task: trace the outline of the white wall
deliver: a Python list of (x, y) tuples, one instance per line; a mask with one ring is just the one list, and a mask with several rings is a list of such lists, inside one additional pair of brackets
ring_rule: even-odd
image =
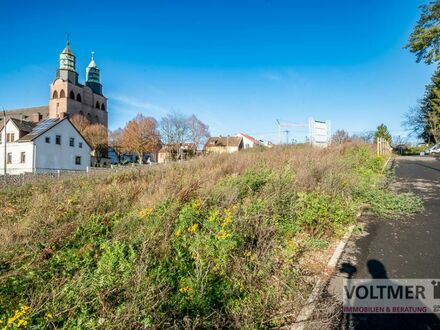
[[(7, 143), (6, 152), (12, 154), (12, 164), (6, 164), (7, 172), (9, 174), (19, 174), (33, 171), (33, 142), (21, 143), (13, 142), (15, 143)], [(4, 145), (3, 142), (0, 146), (0, 174), (4, 174)], [(21, 163), (21, 153), (25, 151), (25, 163)]]
[[(27, 143), (7, 142), (6, 145), (6, 154), (12, 153), (12, 164), (6, 164), (7, 173), (12, 174), (19, 174), (25, 172), (32, 172), (33, 153), (32, 148), (32, 143)], [(1, 137), (0, 150), (0, 175), (4, 174), (5, 145), (4, 141), (6, 140), (5, 130), (3, 128), (0, 133), (2, 138)], [(6, 126), (6, 134), (10, 133), (14, 133), (14, 141), (19, 140), (19, 131), (10, 119)], [(21, 164), (21, 153), (25, 151), (25, 162)]]
[[(64, 120), (31, 142), (21, 142), (7, 143), (7, 153), (12, 152), (12, 164), (6, 164), (8, 174), (18, 174), (36, 171), (37, 172), (47, 172), (59, 170), (84, 171), (91, 163), (91, 149), (80, 135), (68, 120)], [(2, 137), (2, 143), (0, 146), (0, 175), (2, 175), (4, 170), (4, 146)], [(75, 156), (81, 156), (81, 165), (75, 165)], [(21, 152), (25, 152), (26, 156), (25, 163), (20, 163), (21, 157)], [(61, 135), (61, 145), (56, 145), (56, 135)], [(74, 147), (70, 147), (69, 140), (70, 136), (74, 138)], [(45, 138), (50, 136), (50, 143), (46, 143)], [(82, 142), (82, 148), (79, 148), (79, 142)]]
[[(83, 138), (81, 137), (68, 120), (64, 120), (34, 140), (36, 147), (36, 160), (35, 160), (37, 172), (42, 172), (54, 170), (86, 170), (86, 167), (91, 165), (91, 150)], [(75, 165), (75, 156), (81, 156), (81, 165)], [(75, 138), (74, 147), (69, 146), (69, 138), (71, 137)], [(56, 144), (56, 135), (61, 135), (61, 145)], [(50, 143), (45, 142), (46, 137), (50, 137)], [(79, 142), (82, 142), (82, 148), (79, 148)]]

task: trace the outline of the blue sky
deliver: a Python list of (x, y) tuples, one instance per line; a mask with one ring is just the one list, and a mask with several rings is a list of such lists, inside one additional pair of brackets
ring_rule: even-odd
[[(49, 83), (53, 80), (58, 63), (58, 55), (65, 45), (66, 33), (70, 33), (71, 45), (76, 57), (80, 81), (84, 81), (85, 69), (92, 51), (101, 70), (104, 93), (109, 99), (109, 125), (111, 129), (122, 126), (139, 112), (158, 118), (171, 111), (195, 114), (210, 126), (212, 134), (234, 134), (240, 131), (277, 142), (276, 118), (305, 124), (309, 117), (332, 121), (332, 130), (345, 129), (353, 133), (373, 129), (382, 122), (388, 125), (393, 135), (406, 135), (401, 126), (402, 116), (422, 94), (434, 68), (415, 62), (415, 57), (403, 48), (419, 13), (418, 7), (423, 1), (372, 0), (366, 1), (341, 0), (329, 1), (234, 0), (175, 1), (167, 0), (143, 1), (92, 1), (66, 0), (50, 1), (0, 0), (1, 10), (0, 33), (0, 104), (7, 109), (48, 104)], [(295, 128), (290, 136), (302, 140), (307, 132)]]

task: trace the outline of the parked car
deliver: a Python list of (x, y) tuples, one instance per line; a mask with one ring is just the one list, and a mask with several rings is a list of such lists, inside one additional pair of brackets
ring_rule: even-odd
[(428, 148), (425, 152), (425, 154), (430, 154), (428, 155), (436, 154), (440, 154), (440, 144), (437, 144), (432, 147)]

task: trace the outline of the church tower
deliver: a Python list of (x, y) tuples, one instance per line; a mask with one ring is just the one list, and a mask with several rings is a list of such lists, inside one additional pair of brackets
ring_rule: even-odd
[(90, 87), (94, 93), (98, 94), (102, 94), (102, 86), (100, 83), (100, 71), (96, 64), (94, 60), (94, 52), (92, 52), (91, 60), (89, 64), (86, 69), (86, 85)]
[(78, 84), (78, 75), (75, 68), (76, 64), (76, 60), (75, 56), (71, 50), (69, 41), (67, 41), (66, 46), (60, 55), (59, 68), (57, 71), (57, 78), (62, 79), (68, 81), (73, 84)]
[(86, 81), (84, 86), (78, 82), (78, 74), (76, 71), (76, 59), (71, 49), (69, 40), (59, 56), (59, 67), (57, 70), (55, 79), (50, 86), (49, 115), (50, 118), (60, 118), (77, 114), (83, 115), (93, 124), (98, 123), (108, 127), (107, 99), (102, 93), (102, 86), (100, 80), (100, 71), (95, 62), (93, 52), (91, 60), (86, 69)]

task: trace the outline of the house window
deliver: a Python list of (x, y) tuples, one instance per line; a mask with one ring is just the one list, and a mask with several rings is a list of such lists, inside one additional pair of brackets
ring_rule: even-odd
[(25, 152), (21, 152), (20, 159), (20, 163), (25, 163), (26, 161), (26, 156)]
[(77, 165), (81, 165), (81, 156), (76, 156), (75, 159), (75, 164)]
[(78, 145), (80, 149), (81, 148), (83, 147), (83, 143), (81, 142), (80, 141)]
[(74, 147), (74, 138), (70, 138), (69, 141), (69, 145), (72, 147)]
[(61, 136), (60, 135), (56, 135), (56, 144), (61, 145)]
[(14, 133), (7, 133), (7, 137), (6, 141), (9, 142), (13, 142), (14, 140)]
[(12, 153), (8, 152), (10, 153), (7, 153), (7, 163), (10, 164), (12, 163)]
[(50, 137), (45, 137), (45, 141), (46, 143), (50, 143)]

